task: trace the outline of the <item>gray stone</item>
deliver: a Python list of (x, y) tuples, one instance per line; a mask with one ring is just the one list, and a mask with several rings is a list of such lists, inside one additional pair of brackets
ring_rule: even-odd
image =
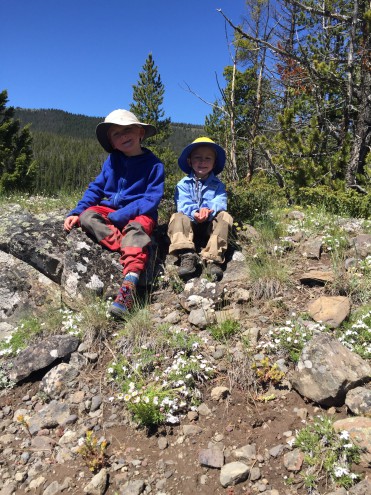
[(198, 413), (202, 416), (209, 416), (212, 412), (209, 407), (208, 407), (206, 403), (202, 403), (197, 409)]
[(345, 403), (349, 409), (352, 413), (361, 416), (366, 416), (371, 417), (371, 390), (363, 387), (356, 387), (348, 392), (346, 396)]
[(291, 210), (287, 215), (287, 216), (289, 219), (298, 220), (302, 220), (305, 218), (305, 214), (301, 211), (295, 210)]
[(232, 462), (224, 465), (221, 469), (220, 476), (220, 481), (221, 485), (225, 488), (229, 486), (233, 486), (246, 480), (249, 474), (249, 469), (247, 465), (241, 462), (237, 461), (236, 462)]
[(233, 451), (233, 455), (238, 459), (242, 459), (248, 462), (253, 461), (256, 459), (256, 444), (249, 444), (244, 446)]
[(145, 482), (142, 480), (134, 480), (126, 483), (123, 488), (119, 493), (121, 494), (119, 495), (139, 495), (143, 493), (145, 489)]
[(224, 455), (221, 449), (217, 447), (211, 447), (213, 448), (203, 449), (199, 452), (199, 459), (200, 465), (213, 468), (221, 468), (224, 464)]
[(200, 434), (202, 432), (202, 428), (198, 426), (194, 425), (184, 425), (183, 428), (183, 434), (186, 436), (191, 436)]
[(83, 490), (85, 494), (92, 495), (103, 495), (106, 489), (108, 478), (108, 474), (107, 469), (103, 468), (94, 476), (88, 485), (85, 486)]
[(79, 374), (79, 371), (73, 366), (67, 363), (60, 363), (60, 364), (48, 372), (43, 378), (40, 384), (40, 389), (44, 391), (50, 398), (57, 398), (65, 391), (70, 389), (70, 382), (76, 378)]
[(60, 484), (56, 481), (52, 482), (44, 491), (42, 495), (57, 495), (68, 489), (70, 486), (72, 481), (71, 478), (67, 477), (62, 484)]
[(371, 492), (371, 480), (368, 478), (366, 478), (360, 482), (349, 489), (349, 495), (369, 495)]
[(259, 467), (252, 467), (250, 470), (250, 475), (249, 477), (251, 481), (256, 481), (260, 479), (261, 477), (261, 471)]
[(165, 450), (168, 446), (168, 441), (166, 437), (162, 436), (158, 439), (158, 446), (160, 450)]
[(307, 258), (312, 259), (320, 259), (321, 255), (322, 247), (322, 237), (311, 239), (310, 239), (303, 244), (302, 249), (302, 255)]
[(0, 495), (12, 495), (16, 493), (17, 489), (17, 483), (14, 482), (10, 482), (10, 483), (4, 486), (0, 491)]
[(230, 393), (229, 389), (227, 387), (221, 386), (217, 386), (219, 387), (214, 387), (211, 391), (211, 399), (214, 401), (219, 401), (219, 400), (227, 398), (227, 397)]
[(90, 408), (90, 411), (93, 412), (100, 408), (100, 407), (102, 403), (102, 397), (101, 395), (97, 395), (93, 397), (92, 400)]
[(284, 448), (284, 445), (280, 444), (278, 445), (273, 447), (269, 450), (269, 454), (273, 457), (275, 458), (280, 456), (283, 452)]
[(294, 450), (284, 454), (283, 461), (284, 466), (287, 470), (292, 472), (296, 472), (300, 471), (301, 468), (304, 461), (304, 456), (300, 449), (294, 449)]
[(9, 376), (13, 381), (18, 382), (28, 377), (33, 372), (44, 368), (52, 364), (55, 360), (67, 357), (78, 348), (79, 340), (77, 337), (69, 335), (54, 335), (37, 344), (30, 346), (19, 354), (15, 359), (13, 363), (13, 368), (9, 374)]
[(336, 339), (327, 334), (320, 334), (307, 343), (303, 350), (296, 369), (292, 376), (291, 381), (293, 388), (298, 391), (301, 395), (310, 399), (322, 405), (329, 406), (339, 406), (344, 404), (346, 395), (351, 389), (356, 387), (362, 383), (370, 380), (371, 372), (371, 366), (359, 356), (348, 349), (344, 346)]
[(361, 257), (364, 258), (371, 254), (371, 235), (369, 234), (361, 234), (352, 239), (352, 244), (354, 248), (356, 255)]
[(29, 423), (29, 429), (32, 435), (33, 434), (44, 428), (53, 428), (59, 425), (63, 425), (70, 416), (70, 410), (68, 404), (53, 400), (48, 404), (43, 407), (38, 413), (31, 417)]

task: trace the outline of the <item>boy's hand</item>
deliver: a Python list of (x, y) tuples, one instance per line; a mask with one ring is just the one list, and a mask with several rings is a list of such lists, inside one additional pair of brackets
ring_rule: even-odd
[(201, 208), (199, 211), (194, 214), (194, 217), (197, 223), (202, 223), (208, 220), (209, 215), (214, 211), (214, 210), (207, 208)]
[(68, 217), (67, 217), (64, 222), (64, 230), (67, 230), (65, 231), (70, 232), (75, 225), (78, 224), (79, 217), (77, 215), (73, 215)]

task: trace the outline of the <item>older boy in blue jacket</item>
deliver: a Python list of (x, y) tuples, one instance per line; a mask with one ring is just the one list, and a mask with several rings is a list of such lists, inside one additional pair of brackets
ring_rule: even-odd
[(215, 280), (220, 280), (223, 275), (222, 265), (224, 261), (225, 252), (228, 246), (228, 235), (233, 222), (231, 215), (227, 211), (227, 195), (225, 186), (217, 176), (223, 170), (226, 158), (224, 149), (207, 137), (201, 137), (194, 141), (184, 149), (178, 160), (179, 167), (188, 175), (178, 182), (175, 193), (175, 200), (177, 213), (173, 214), (169, 223), (168, 233), (170, 240), (169, 254), (175, 255), (180, 258), (180, 267), (178, 272), (181, 277), (187, 277), (195, 272), (197, 260), (196, 247), (197, 241), (202, 237), (207, 239), (207, 244), (202, 249), (200, 253), (201, 260), (206, 264), (207, 273)]
[(164, 192), (164, 166), (151, 151), (141, 146), (142, 140), (157, 133), (154, 126), (140, 122), (134, 114), (126, 110), (118, 109), (110, 113), (96, 128), (96, 136), (101, 145), (109, 154), (99, 175), (89, 185), (82, 198), (74, 209), (70, 211), (64, 223), (64, 229), (69, 232), (73, 227), (78, 226), (95, 238), (99, 244), (113, 251), (121, 252), (120, 262), (123, 267), (124, 281), (110, 309), (112, 315), (122, 317), (133, 306), (133, 300), (140, 273), (144, 270), (149, 257), (148, 248), (153, 230), (156, 225), (158, 216), (157, 209)]

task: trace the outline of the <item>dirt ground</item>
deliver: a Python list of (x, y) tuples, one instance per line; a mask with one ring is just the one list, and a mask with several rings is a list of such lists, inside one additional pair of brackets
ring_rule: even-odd
[[(123, 409), (119, 404), (108, 400), (112, 392), (105, 380), (107, 363), (112, 357), (108, 349), (103, 346), (99, 360), (81, 372), (79, 388), (86, 386), (93, 392), (103, 395), (103, 414), (94, 421), (88, 414), (77, 428), (93, 428), (96, 436), (105, 438), (109, 442), (107, 464), (109, 475), (108, 495), (120, 495), (126, 481), (143, 480), (147, 487), (145, 493), (168, 495), (234, 495), (260, 493), (270, 489), (278, 490), (279, 495), (308, 493), (299, 474), (290, 474), (283, 465), (283, 455), (273, 456), (269, 454), (270, 449), (279, 445), (287, 445), (288, 437), (304, 426), (305, 420), (319, 414), (331, 414), (335, 419), (346, 418), (347, 412), (346, 407), (323, 410), (291, 390), (283, 388), (275, 391), (276, 399), (262, 403), (248, 392), (231, 383), (227, 373), (220, 373), (203, 387), (203, 402), (212, 410), (210, 414), (193, 419), (185, 416), (177, 426), (162, 426), (153, 431), (135, 428), (128, 420)], [(237, 460), (232, 451), (248, 444), (256, 444), (257, 459), (249, 467), (260, 467), (260, 478), (256, 480), (247, 480), (233, 487), (223, 488), (220, 482), (220, 470), (201, 466), (199, 456), (200, 450), (208, 448), (211, 441), (224, 449), (226, 463)], [(54, 450), (31, 450), (48, 468), (47, 472), (39, 473), (47, 479), (42, 487), (31, 492), (42, 495), (46, 487), (54, 480), (62, 484), (67, 477), (71, 478), (66, 493), (81, 494), (93, 476), (80, 456), (61, 464), (56, 461)], [(321, 287), (306, 287), (294, 282), (277, 301), (270, 301), (255, 308), (270, 321), (286, 313), (288, 307), (293, 311), (303, 311), (309, 299), (320, 296), (323, 291)], [(16, 410), (22, 408), (38, 392), (40, 376), (0, 395), (0, 409), (7, 406), (11, 409), (2, 421), (12, 419)], [(25, 450), (21, 443), (28, 439), (26, 430), (18, 425), (15, 437), (16, 441), (9, 445), (16, 459), (9, 465), (7, 459), (0, 456), (0, 470), (2, 478), (6, 472), (26, 472), (33, 465), (23, 465), (21, 455)], [(300, 274), (311, 268), (326, 269), (329, 260), (324, 256), (320, 262), (301, 259), (300, 264), (292, 266), (292, 280), (297, 280)], [(211, 400), (211, 389), (221, 385), (230, 388), (231, 395), (226, 399), (216, 402)], [(182, 427), (188, 423), (201, 427), (200, 433), (192, 436), (183, 436)], [(45, 432), (56, 444), (64, 433), (63, 428), (55, 428)], [(318, 494), (325, 494), (330, 491), (322, 480)], [(25, 483), (15, 493), (22, 495), (30, 492)], [(285, 482), (288, 476), (294, 476), (294, 483), (289, 485)], [(165, 438), (167, 445), (159, 445), (159, 440)], [(362, 468), (362, 472), (370, 475), (370, 471)], [(2, 435), (8, 432), (3, 428)]]

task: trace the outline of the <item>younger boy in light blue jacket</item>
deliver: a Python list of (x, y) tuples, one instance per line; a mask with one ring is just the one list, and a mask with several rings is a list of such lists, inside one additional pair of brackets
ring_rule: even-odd
[(228, 246), (228, 236), (234, 220), (227, 211), (227, 195), (224, 183), (216, 176), (224, 169), (226, 157), (224, 149), (207, 137), (199, 137), (183, 150), (178, 160), (179, 167), (188, 175), (178, 182), (175, 193), (175, 200), (177, 212), (172, 215), (169, 222), (168, 233), (170, 240), (169, 254), (175, 255), (180, 259), (179, 276), (188, 277), (196, 271), (197, 256), (195, 247), (200, 243), (202, 248), (200, 254), (201, 260), (205, 263), (207, 272), (214, 280), (220, 280), (223, 275), (222, 265), (224, 261), (225, 252)]

